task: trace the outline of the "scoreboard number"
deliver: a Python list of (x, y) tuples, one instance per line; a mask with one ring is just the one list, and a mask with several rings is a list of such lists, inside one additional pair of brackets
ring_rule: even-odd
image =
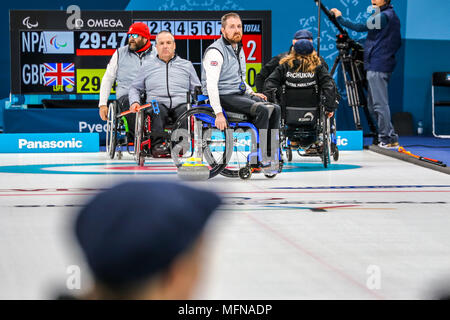
[(256, 76), (260, 71), (262, 66), (261, 67), (261, 63), (247, 63), (246, 66), (247, 71), (246, 78), (248, 85), (253, 88), (254, 91), (256, 92), (255, 82)]
[(172, 21), (162, 21), (161, 23), (161, 27), (160, 31), (166, 30), (167, 31), (172, 32), (170, 33), (174, 34), (174, 22)]
[(161, 21), (154, 21), (150, 22), (148, 26), (149, 26), (150, 32), (151, 35), (155, 35), (159, 33), (161, 30)]
[(124, 32), (112, 32), (108, 34), (104, 32), (101, 33), (97, 32), (81, 32), (79, 36), (81, 42), (79, 46), (80, 49), (97, 49), (101, 48), (103, 49), (108, 48), (115, 49), (121, 47), (125, 45), (127, 40), (127, 34)]
[[(107, 69), (77, 69), (77, 93), (84, 94), (98, 94), (100, 91), (101, 81), (106, 70)], [(115, 92), (115, 83), (110, 93), (114, 94)]]
[(190, 21), (189, 24), (189, 31), (188, 35), (192, 35), (194, 36), (201, 35), (201, 21)]
[(202, 24), (202, 35), (210, 36), (211, 35), (216, 35), (215, 29), (215, 25), (214, 21), (203, 21)]
[(256, 52), (257, 45), (255, 41), (253, 40), (249, 40), (247, 43), (247, 48), (251, 48), (250, 52), (247, 58), (247, 61), (256, 61), (256, 57), (254, 56), (255, 50)]
[(216, 35), (220, 35), (221, 34), (221, 30), (222, 24), (221, 26), (221, 21), (215, 21), (215, 25)]
[(177, 36), (182, 36), (187, 35), (188, 31), (188, 25), (186, 21), (175, 21), (175, 26), (174, 35)]

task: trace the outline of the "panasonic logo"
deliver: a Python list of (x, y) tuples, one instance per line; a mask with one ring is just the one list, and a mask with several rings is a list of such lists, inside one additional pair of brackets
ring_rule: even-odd
[(43, 140), (45, 141), (30, 141), (26, 139), (18, 139), (18, 148), (21, 149), (79, 149), (83, 147), (83, 144), (81, 140), (76, 140), (74, 137), (70, 140), (62, 141), (63, 140), (58, 141), (54, 140), (49, 141)]

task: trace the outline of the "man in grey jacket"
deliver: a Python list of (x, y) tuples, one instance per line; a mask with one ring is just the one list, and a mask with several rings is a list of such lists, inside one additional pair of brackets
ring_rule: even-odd
[[(156, 38), (156, 42), (157, 56), (155, 57), (140, 70), (132, 84), (129, 91), (130, 110), (134, 112), (140, 105), (139, 93), (144, 90), (146, 91), (146, 99), (148, 104), (153, 100), (158, 101), (160, 112), (159, 117), (152, 117), (152, 133), (163, 133), (164, 127), (169, 117), (178, 118), (182, 113), (186, 111), (186, 92), (193, 92), (196, 86), (200, 86), (200, 82), (193, 66), (190, 61), (178, 57), (175, 53), (176, 46), (174, 36), (168, 31), (161, 31)], [(162, 138), (156, 138), (152, 143), (152, 155), (155, 157), (160, 157), (168, 154), (169, 150), (167, 145), (163, 143)]]
[[(241, 113), (248, 115), (253, 118), (253, 124), (261, 131), (266, 130), (270, 142), (271, 130), (277, 131), (280, 127), (280, 121), (281, 111), (278, 105), (271, 103), (267, 103), (267, 97), (261, 93), (255, 93), (251, 87), (246, 83), (246, 60), (241, 41), (243, 34), (242, 20), (237, 13), (228, 13), (223, 16), (221, 20), (222, 28), (221, 27), (222, 37), (216, 41), (206, 49), (203, 60), (202, 77), (202, 90), (204, 94), (208, 95), (210, 103), (216, 116), (215, 124), (218, 129), (223, 130), (227, 127), (227, 123), (222, 110)], [(267, 148), (269, 155), (271, 143), (268, 143)]]
[[(111, 89), (115, 81), (117, 81), (116, 91), (116, 95), (119, 111), (122, 112), (129, 109), (128, 93), (129, 87), (141, 66), (153, 56), (150, 38), (150, 32), (148, 26), (140, 21), (131, 25), (128, 32), (128, 45), (118, 48), (111, 58), (101, 82), (99, 105), (99, 114), (102, 120), (106, 121), (108, 112), (107, 102), (110, 94)], [(134, 131), (134, 115), (126, 117), (131, 135)]]

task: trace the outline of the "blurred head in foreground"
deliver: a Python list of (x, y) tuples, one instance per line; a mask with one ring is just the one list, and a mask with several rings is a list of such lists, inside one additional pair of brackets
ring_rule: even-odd
[(203, 248), (202, 233), (206, 222), (222, 201), (215, 193), (189, 187), (175, 182), (152, 181), (150, 182), (126, 182), (97, 194), (80, 212), (75, 221), (75, 235), (93, 275), (94, 287), (85, 298), (92, 299), (189, 299), (195, 286), (200, 267)]

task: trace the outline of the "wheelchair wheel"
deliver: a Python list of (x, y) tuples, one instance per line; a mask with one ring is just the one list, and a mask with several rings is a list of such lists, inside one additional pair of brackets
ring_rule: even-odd
[(171, 157), (177, 167), (181, 166), (184, 159), (193, 157), (199, 158), (208, 164), (209, 172), (209, 178), (213, 178), (224, 170), (227, 165), (231, 155), (233, 142), (231, 133), (227, 130), (219, 130), (214, 126), (215, 116), (211, 109), (206, 107), (195, 107), (182, 114), (176, 121), (172, 130), (171, 143)]
[(137, 165), (141, 167), (144, 166), (145, 158), (144, 152), (142, 151), (141, 144), (143, 139), (144, 131), (144, 113), (145, 112), (141, 111), (136, 114), (135, 130), (134, 147), (135, 148), (134, 153), (134, 157), (137, 164)]
[(117, 118), (117, 104), (115, 101), (112, 103), (110, 103), (108, 110), (107, 130), (106, 133), (106, 151), (110, 159), (114, 159), (116, 150), (118, 130), (118, 122), (119, 122)]
[(279, 168), (278, 173), (281, 173), (284, 167), (284, 161), (281, 159), (279, 162)]
[(288, 162), (291, 162), (293, 158), (293, 153), (291, 148), (289, 146), (286, 150), (286, 153)]
[(330, 124), (329, 119), (325, 112), (322, 112), (322, 143), (323, 149), (322, 147), (322, 152), (321, 156), (324, 168), (327, 168), (331, 162), (330, 157), (331, 150), (330, 149), (331, 145)]
[(250, 179), (252, 172), (250, 168), (246, 166), (247, 167), (240, 168), (238, 172), (239, 179), (240, 178), (244, 180)]
[[(220, 173), (224, 176), (232, 178), (241, 177), (240, 170), (249, 166), (253, 168), (259, 164), (261, 151), (256, 143), (258, 134), (254, 129), (241, 127), (234, 132), (233, 139), (233, 151), (230, 163), (232, 163)], [(279, 136), (278, 155), (279, 160), (281, 164), (283, 145), (284, 147), (284, 137), (280, 133), (281, 139)], [(250, 140), (248, 140), (248, 134), (250, 134)], [(239, 135), (246, 134), (246, 137)], [(277, 171), (281, 172), (282, 167)]]
[(332, 143), (331, 145), (331, 149), (333, 157), (334, 162), (339, 160), (339, 151), (335, 143)]
[[(256, 137), (255, 137), (251, 128), (238, 128), (233, 131), (231, 151), (230, 156), (230, 160), (227, 167), (223, 171), (222, 169), (221, 175), (230, 178), (236, 178), (240, 177), (240, 170), (248, 166), (248, 157), (249, 153), (254, 153), (256, 150), (252, 150), (251, 142), (256, 141)], [(248, 135), (249, 133), (251, 136), (250, 141), (250, 145), (246, 145), (246, 141), (242, 135)], [(254, 160), (255, 158), (254, 156), (250, 161)], [(244, 144), (241, 143), (244, 141)], [(256, 156), (256, 152), (254, 155)]]

